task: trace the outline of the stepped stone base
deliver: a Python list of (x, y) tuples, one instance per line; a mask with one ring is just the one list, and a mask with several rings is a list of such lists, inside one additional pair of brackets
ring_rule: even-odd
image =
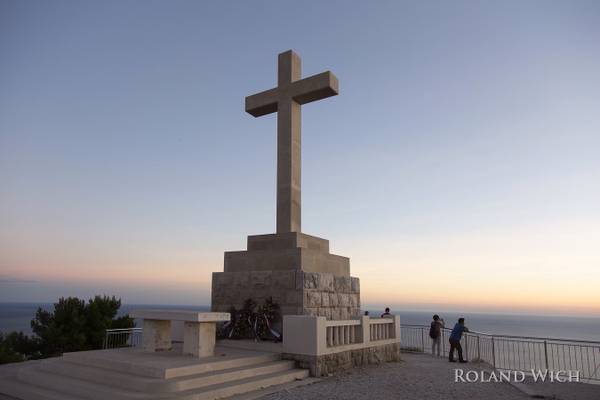
[(329, 241), (324, 239), (296, 232), (248, 236), (247, 251), (226, 252), (224, 258), (224, 272), (214, 272), (212, 279), (212, 311), (227, 312), (232, 306), (238, 309), (242, 308), (244, 300), (250, 298), (259, 303), (270, 297), (281, 306), (282, 315), (305, 315), (322, 316), (332, 320), (342, 320), (358, 317), (360, 312), (360, 288), (359, 279), (350, 276), (350, 263), (348, 258), (329, 253)]
[(339, 276), (350, 276), (350, 265), (349, 258), (329, 253), (329, 241), (324, 239), (296, 232), (248, 236), (247, 251), (231, 251), (225, 252), (224, 263), (224, 272), (269, 271), (292, 270), (302, 270), (308, 272), (316, 272), (329, 273)]
[(267, 387), (285, 384), (308, 377), (309, 371), (295, 368), (295, 362), (281, 359), (281, 353), (252, 351), (217, 346), (216, 356), (200, 359), (181, 355), (179, 350), (151, 354), (133, 349), (120, 349), (67, 353), (62, 357), (0, 366), (0, 398), (4, 395), (23, 400), (73, 400), (77, 399), (100, 400), (158, 399), (165, 400), (212, 400), (255, 391)]

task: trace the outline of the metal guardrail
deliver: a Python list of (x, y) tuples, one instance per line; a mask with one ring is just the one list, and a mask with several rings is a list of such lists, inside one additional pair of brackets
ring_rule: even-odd
[(109, 329), (105, 331), (105, 337), (103, 345), (103, 349), (111, 349), (125, 347), (135, 347), (141, 345), (142, 332), (142, 328), (127, 328), (123, 329)]
[[(462, 345), (465, 358), (472, 361), (479, 361), (487, 363), (495, 369), (528, 372), (532, 370), (573, 371), (579, 371), (580, 379), (600, 381), (600, 342), (583, 340), (487, 334), (472, 331), (463, 334)], [(401, 325), (401, 350), (433, 354), (432, 340), (429, 336), (429, 326), (421, 325)], [(448, 357), (450, 346), (448, 340), (451, 329), (444, 328), (441, 333), (441, 357)]]

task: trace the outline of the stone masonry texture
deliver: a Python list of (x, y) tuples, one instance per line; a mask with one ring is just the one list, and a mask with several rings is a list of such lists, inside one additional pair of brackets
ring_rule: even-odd
[(337, 276), (327, 273), (288, 270), (285, 271), (214, 272), (212, 278), (212, 310), (226, 312), (233, 306), (238, 309), (242, 308), (244, 300), (250, 298), (260, 304), (268, 297), (272, 297), (275, 302), (280, 305), (282, 315), (302, 315), (323, 316), (331, 320), (343, 320), (358, 317), (360, 312), (360, 284), (358, 278), (347, 276)]
[(293, 354), (283, 354), (283, 358), (295, 360), (300, 368), (305, 368), (310, 370), (311, 376), (318, 377), (324, 376), (354, 367), (393, 361), (400, 361), (400, 343), (391, 343), (393, 344), (379, 345), (366, 348), (346, 351), (342, 352), (318, 356), (313, 356)]

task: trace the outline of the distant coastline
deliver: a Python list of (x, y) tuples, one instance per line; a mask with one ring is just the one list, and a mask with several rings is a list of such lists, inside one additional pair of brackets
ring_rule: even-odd
[[(478, 332), (509, 335), (561, 338), (600, 341), (600, 318), (553, 316), (543, 316), (474, 313), (438, 312), (445, 320), (447, 327), (452, 327), (460, 315), (466, 318), (466, 324), (470, 329)], [(0, 303), (0, 332), (21, 331), (27, 334), (31, 334), (30, 322), (34, 317), (38, 307), (47, 310), (53, 310), (53, 303)], [(391, 310), (401, 316), (401, 323), (409, 325), (428, 325), (434, 312), (403, 310)], [(187, 309), (210, 310), (208, 305), (196, 306), (192, 305), (125, 304), (121, 307), (120, 314), (125, 314), (135, 308), (157, 308)], [(382, 310), (369, 310), (371, 316), (378, 317)]]

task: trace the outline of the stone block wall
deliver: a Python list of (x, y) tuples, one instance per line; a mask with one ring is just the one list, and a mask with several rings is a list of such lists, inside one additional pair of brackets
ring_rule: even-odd
[(388, 343), (390, 344), (377, 345), (365, 348), (345, 351), (336, 353), (320, 355), (311, 355), (289, 354), (285, 353), (281, 356), (285, 359), (295, 360), (298, 366), (310, 370), (310, 375), (314, 377), (319, 377), (349, 369), (354, 367), (372, 364), (379, 364), (385, 362), (389, 362), (400, 361), (400, 343)]
[(270, 296), (281, 308), (282, 315), (302, 315), (323, 316), (331, 320), (343, 320), (358, 317), (360, 313), (360, 286), (358, 278), (347, 276), (336, 276), (330, 273), (310, 272), (294, 270), (278, 271), (213, 272), (212, 280), (212, 311), (227, 312), (232, 305), (238, 309), (242, 308), (244, 300), (250, 298), (260, 304)]
[(336, 276), (331, 274), (308, 272), (301, 272), (303, 304), (303, 311), (302, 315), (323, 316), (330, 320), (345, 320), (358, 317), (360, 313), (360, 286), (359, 279), (355, 277), (345, 276)]

